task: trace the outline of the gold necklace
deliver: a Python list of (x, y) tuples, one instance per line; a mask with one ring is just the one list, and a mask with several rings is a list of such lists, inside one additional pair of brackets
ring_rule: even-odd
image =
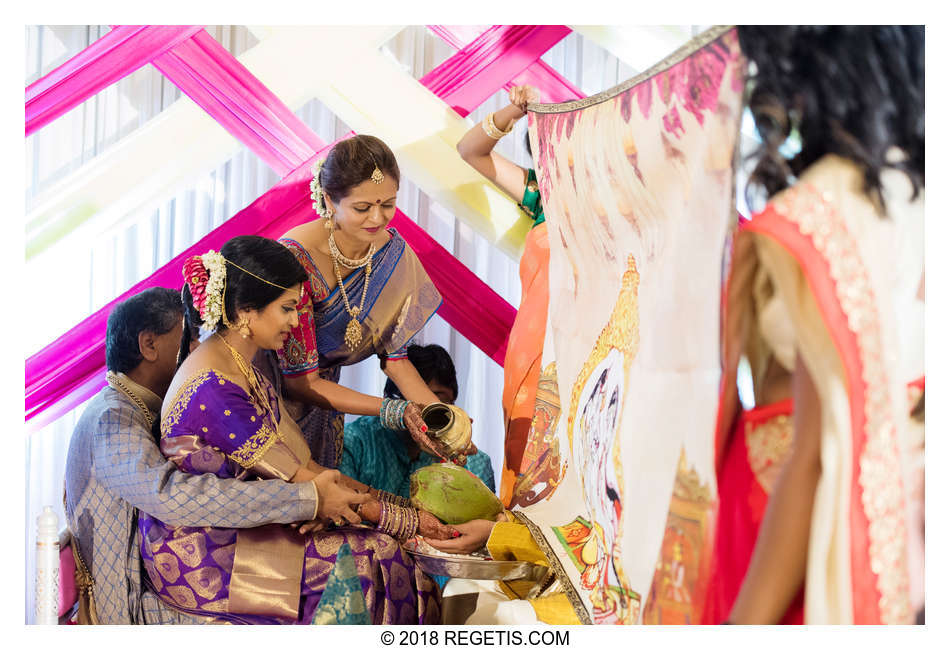
[(345, 257), (339, 249), (335, 241), (334, 234), (331, 232), (328, 239), (328, 245), (333, 259), (342, 265), (352, 269), (359, 268), (369, 264), (375, 251), (375, 244), (371, 245), (367, 254), (363, 257), (359, 259), (353, 259)]
[(256, 375), (250, 365), (242, 354), (233, 347), (221, 334), (216, 332), (216, 334), (229, 351), (248, 382), (252, 399), (256, 400), (270, 417), (276, 430), (277, 424), (277, 420), (272, 408), (269, 396), (257, 380)]
[(132, 401), (143, 413), (145, 417), (147, 426), (150, 430), (154, 421), (154, 417), (151, 411), (140, 397), (133, 392), (116, 373), (108, 371), (106, 376), (107, 382), (110, 386), (128, 396)]
[[(362, 311), (365, 304), (370, 279), (371, 269), (371, 258), (365, 265), (365, 277), (361, 300), (359, 307), (351, 307), (348, 298), (343, 282), (339, 265), (335, 257), (333, 261), (335, 274), (338, 281), (338, 285), (344, 301), (345, 308), (351, 319), (346, 328), (344, 338), (345, 343), (350, 351), (355, 351), (362, 339), (362, 329), (357, 317)], [(370, 254), (370, 258), (374, 251), (374, 247), (371, 247)]]

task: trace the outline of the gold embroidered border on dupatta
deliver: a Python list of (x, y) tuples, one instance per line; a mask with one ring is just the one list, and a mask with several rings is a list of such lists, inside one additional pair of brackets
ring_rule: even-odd
[(858, 481), (862, 489), (862, 504), (868, 524), (870, 568), (877, 578), (881, 622), (889, 624), (911, 623), (903, 497), (899, 483), (894, 480), (901, 475), (897, 436), (883, 355), (882, 342), (874, 296), (868, 272), (861, 259), (857, 244), (842, 218), (816, 189), (800, 183), (775, 200), (772, 205), (779, 215), (796, 226), (828, 264), (839, 304), (856, 339), (865, 389), (864, 409), (866, 441), (860, 457)]

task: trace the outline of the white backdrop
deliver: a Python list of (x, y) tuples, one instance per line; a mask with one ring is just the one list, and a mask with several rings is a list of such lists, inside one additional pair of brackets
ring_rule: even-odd
[[(103, 231), (91, 245), (30, 259), (26, 271), (41, 286), (56, 287), (56, 311), (52, 317), (33, 321), (27, 337), (25, 354), (32, 354), (167, 261), (278, 182), (278, 176), (243, 147), (232, 159), (196, 178), (157, 208), (130, 215), (119, 229)], [(68, 174), (84, 166), (177, 101), (191, 101), (149, 65), (92, 98), (26, 139), (26, 208), (28, 213), (44, 190)], [(416, 340), (420, 343), (437, 343), (448, 349), (456, 364), (460, 390), (458, 403), (475, 420), (474, 442), (492, 457), (497, 482), (502, 460), (503, 436), (501, 405), (502, 369), (439, 318), (433, 318)], [(517, 264), (404, 178), (397, 205), (516, 308), (521, 294)], [(83, 409), (83, 404), (54, 423), (27, 437), (25, 448), (26, 489), (25, 532), (27, 547), (25, 579), (27, 621), (32, 621), (35, 523), (43, 505), (53, 505), (65, 527), (62, 498), (66, 454), (72, 430)], [(638, 72), (595, 43), (574, 32), (544, 55), (542, 59), (589, 95), (608, 88)], [(27, 26), (26, 31), (26, 85), (49, 72), (108, 31), (106, 26)], [(455, 52), (422, 26), (409, 26), (383, 48), (416, 79), (423, 76)], [(315, 99), (296, 113), (326, 141), (333, 141), (350, 129)], [(341, 383), (366, 393), (381, 394), (384, 378), (375, 359), (344, 369)], [(235, 56), (257, 43), (245, 26), (208, 27), (208, 31)], [(530, 166), (530, 158), (522, 143), (526, 126), (523, 120), (512, 135), (501, 140), (496, 150), (524, 166)], [(470, 116), (475, 121), (507, 104), (507, 94), (499, 91)]]

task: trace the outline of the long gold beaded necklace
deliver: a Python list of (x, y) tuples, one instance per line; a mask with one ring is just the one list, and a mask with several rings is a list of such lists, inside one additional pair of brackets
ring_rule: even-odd
[(270, 417), (275, 430), (277, 426), (277, 420), (272, 407), (270, 399), (266, 392), (257, 379), (256, 375), (250, 365), (241, 353), (234, 348), (220, 333), (216, 334), (229, 351), (248, 382), (251, 398), (259, 403), (265, 412)]
[[(344, 340), (350, 352), (356, 350), (362, 339), (362, 328), (357, 318), (364, 308), (369, 285), (372, 266), (372, 257), (376, 251), (375, 244), (371, 245), (369, 251), (363, 258), (356, 260), (343, 256), (336, 244), (333, 233), (330, 233), (328, 240), (329, 247), (339, 288), (343, 298), (345, 309), (351, 317), (345, 331)], [(361, 300), (358, 307), (351, 307), (343, 282), (340, 265), (353, 269), (365, 267), (365, 277)]]

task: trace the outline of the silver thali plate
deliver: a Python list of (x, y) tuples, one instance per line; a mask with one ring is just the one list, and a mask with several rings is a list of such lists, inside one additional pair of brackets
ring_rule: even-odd
[(539, 582), (547, 576), (549, 569), (542, 565), (520, 561), (500, 561), (481, 559), (468, 556), (448, 557), (431, 555), (407, 549), (408, 553), (412, 556), (417, 564), (428, 574), (479, 580), (509, 580), (524, 579)]

